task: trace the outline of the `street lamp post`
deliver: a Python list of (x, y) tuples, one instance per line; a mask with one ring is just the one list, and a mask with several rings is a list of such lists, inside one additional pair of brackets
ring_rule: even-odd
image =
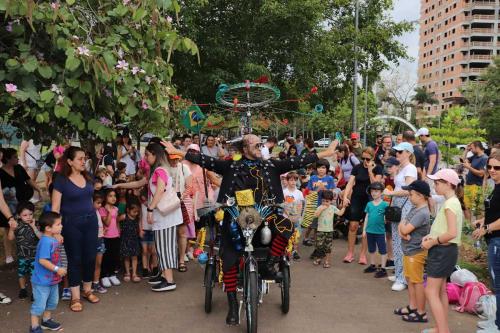
[(353, 87), (353, 97), (352, 120), (352, 131), (355, 132), (357, 131), (357, 87), (358, 65), (358, 56), (357, 51), (358, 47), (357, 42), (357, 37), (359, 26), (359, 0), (356, 0), (355, 5), (355, 39), (354, 44), (355, 42), (354, 49), (354, 64)]

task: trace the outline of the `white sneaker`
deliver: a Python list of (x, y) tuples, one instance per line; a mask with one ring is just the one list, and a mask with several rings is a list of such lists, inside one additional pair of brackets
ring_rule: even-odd
[(119, 279), (114, 275), (110, 277), (109, 278), (109, 279), (112, 285), (117, 286), (121, 285), (121, 283)]
[(194, 260), (194, 257), (193, 252), (189, 251), (188, 253), (187, 251), (187, 256), (190, 260)]
[(110, 279), (107, 277), (103, 277), (101, 280), (101, 285), (106, 288), (110, 288), (112, 285)]
[(477, 327), (481, 329), (479, 332), (481, 331), (486, 332), (499, 332), (499, 331), (495, 323), (495, 319), (489, 319), (491, 320), (480, 321), (477, 323)]
[(189, 258), (187, 254), (185, 254), (184, 258), (184, 262), (189, 262), (190, 259)]
[(396, 280), (396, 276), (392, 275), (394, 276), (388, 276), (388, 280), (392, 282), (395, 282)]
[(5, 260), (6, 262), (6, 264), (10, 264), (10, 263), (14, 262), (14, 258), (11, 256), (7, 256)]
[(392, 291), (402, 291), (406, 289), (407, 287), (406, 285), (398, 282), (395, 282), (392, 286)]
[(496, 326), (495, 324), (494, 327), (490, 328), (482, 329), (476, 331), (476, 333), (500, 333), (500, 331)]

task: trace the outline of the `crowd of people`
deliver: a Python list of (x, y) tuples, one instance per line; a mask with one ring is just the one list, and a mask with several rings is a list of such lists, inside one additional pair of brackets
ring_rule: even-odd
[[(198, 209), (234, 193), (233, 187), (238, 186), (238, 172), (250, 175), (258, 168), (272, 172), (269, 179), (263, 176), (264, 189), (285, 203), (283, 217), (301, 237), (291, 237), (293, 232), (273, 230), (269, 271), (290, 240), (294, 241), (290, 255), (296, 261), (301, 260), (302, 246), (315, 246), (310, 258), (313, 265), (330, 268), (334, 261), (333, 248), (335, 229), (346, 233), (348, 249), (342, 261), (348, 265), (358, 258), (358, 263), (365, 266), (363, 273), (392, 280), (392, 291), (408, 291), (408, 305), (393, 310), (403, 321), (422, 323), (430, 321), (425, 309), (428, 303), (435, 322), (435, 328), (427, 332), (450, 332), (447, 316), (446, 280), (455, 269), (464, 221), (478, 226), (473, 236), (477, 238), (485, 237), (489, 246), (488, 259), (498, 301), (500, 296), (500, 254), (496, 249), (500, 244), (500, 151), (492, 149), (488, 157), (481, 142), (468, 144), (457, 170), (442, 168), (439, 147), (425, 127), (415, 133), (409, 130), (397, 135), (378, 135), (374, 147), (364, 147), (356, 132), (341, 143), (335, 140), (327, 150), (318, 152), (311, 138), (287, 136), (281, 148), (276, 137), (268, 137), (265, 143), (256, 136), (245, 137), (239, 147), (232, 146), (221, 137), (212, 135), (179, 135), (166, 142), (153, 137), (142, 154), (133, 144), (126, 130), (114, 143), (97, 147), (95, 156), (67, 141), (54, 147), (42, 161), (41, 146), (31, 140), (22, 142), (19, 152), (12, 148), (1, 149), (0, 188), (0, 226), (4, 232), (3, 242), (7, 265), (17, 260), (20, 300), (32, 296), (31, 332), (62, 327), (51, 317), (59, 298), (58, 285), (62, 285), (61, 299), (68, 300), (70, 309), (76, 313), (84, 310), (82, 299), (94, 304), (100, 302), (99, 295), (125, 282), (137, 283), (146, 278), (154, 292), (175, 291), (177, 274), (188, 271), (187, 261), (194, 259), (192, 241), (197, 235)], [(226, 322), (235, 325), (236, 252), (229, 246), (223, 259), (224, 282), (230, 308)], [(45, 196), (36, 180), (39, 172), (43, 172), (49, 197), (39, 218), (35, 218), (35, 205)], [(484, 332), (500, 331), (500, 306), (496, 322), (479, 323)], [(173, 197), (178, 197), (182, 204), (166, 213), (162, 213)], [(9, 304), (12, 299), (0, 293), (0, 303)], [(243, 187), (253, 186), (244, 178)], [(354, 249), (360, 240), (359, 256)]]

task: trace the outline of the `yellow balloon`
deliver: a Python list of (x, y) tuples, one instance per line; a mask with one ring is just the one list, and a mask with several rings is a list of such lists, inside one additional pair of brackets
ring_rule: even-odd
[(242, 157), (242, 155), (238, 153), (237, 153), (233, 155), (233, 160), (236, 161), (240, 160)]
[(220, 222), (221, 221), (223, 220), (224, 216), (224, 211), (221, 209), (217, 211), (215, 215), (215, 219)]

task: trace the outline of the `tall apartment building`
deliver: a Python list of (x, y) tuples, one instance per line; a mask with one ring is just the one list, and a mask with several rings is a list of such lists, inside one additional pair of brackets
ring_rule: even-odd
[(492, 62), (492, 58), (500, 54), (500, 0), (421, 0), (418, 81), (418, 86), (425, 86), (429, 92), (433, 92), (439, 101), (439, 105), (426, 106), (427, 116), (437, 116), (443, 111), (454, 105), (463, 103), (464, 101), (459, 89), (470, 80), (477, 80), (480, 76)]

